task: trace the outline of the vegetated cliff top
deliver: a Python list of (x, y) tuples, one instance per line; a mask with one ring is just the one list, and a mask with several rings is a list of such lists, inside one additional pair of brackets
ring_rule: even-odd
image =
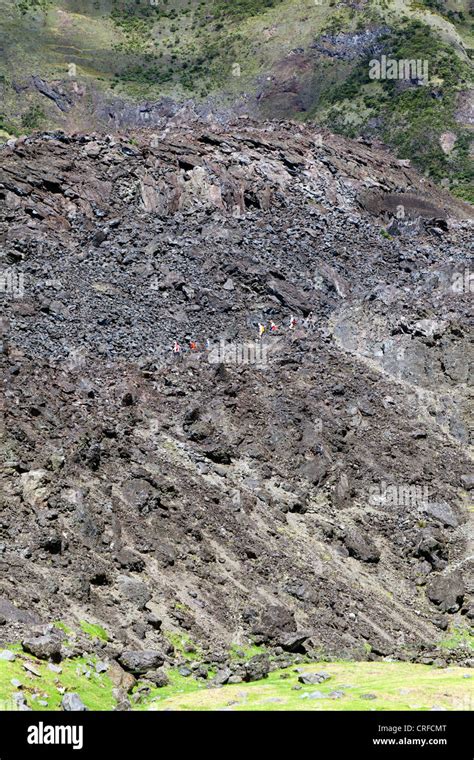
[[(202, 114), (218, 114), (222, 120), (243, 112), (261, 118), (314, 119), (345, 136), (383, 139), (402, 158), (414, 160), (424, 173), (450, 187), (454, 193), (472, 202), (472, 17), (468, 0), (451, 0), (334, 2), (325, 0), (247, 0), (200, 2), (182, 0), (127, 2), (108, 0), (19, 0), (13, 3), (3, 1), (0, 19), (3, 52), (1, 126), (4, 134), (21, 134), (38, 128), (59, 127), (84, 130), (153, 124), (157, 112), (192, 99)], [(398, 60), (420, 60), (428, 65), (428, 81), (423, 85), (417, 80), (370, 79), (369, 61), (384, 56)]]

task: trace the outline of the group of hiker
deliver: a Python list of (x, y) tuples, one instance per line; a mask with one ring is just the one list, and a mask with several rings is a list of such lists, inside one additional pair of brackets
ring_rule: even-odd
[[(209, 339), (206, 339), (204, 345), (202, 346), (195, 340), (190, 340), (186, 347), (177, 340), (174, 341), (173, 349), (173, 353), (178, 354), (182, 352), (186, 348), (192, 352), (198, 352), (202, 350), (207, 352), (211, 351), (213, 347)], [(280, 333), (280, 326), (276, 324), (273, 320), (269, 320), (268, 324), (258, 322), (258, 336), (261, 340), (266, 333), (274, 335)], [(289, 330), (294, 331), (298, 324), (298, 320), (292, 315), (290, 315), (288, 326)], [(302, 326), (305, 327), (312, 323), (312, 312), (307, 318), (302, 321)]]
[[(260, 338), (267, 332), (274, 334), (279, 331), (279, 326), (274, 323), (271, 319), (268, 326), (262, 323), (258, 323), (258, 329)], [(289, 324), (289, 329), (292, 330), (296, 327), (297, 321), (295, 317), (291, 314)]]
[[(188, 347), (191, 351), (196, 352), (200, 350), (200, 347), (197, 341), (191, 340)], [(175, 340), (173, 348), (173, 353), (179, 353), (183, 350), (183, 346), (176, 340)], [(205, 350), (210, 351), (212, 347), (209, 339), (206, 339), (205, 344)]]

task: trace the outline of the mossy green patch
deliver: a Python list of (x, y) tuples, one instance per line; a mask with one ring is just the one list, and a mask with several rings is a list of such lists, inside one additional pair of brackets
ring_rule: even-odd
[(69, 627), (69, 626), (62, 621), (54, 621), (53, 626), (58, 629), (61, 630), (69, 637), (74, 635), (74, 633), (73, 629)]
[(81, 621), (80, 624), (82, 631), (88, 635), (93, 639), (99, 639), (103, 641), (108, 641), (109, 637), (105, 629), (101, 626), (97, 624), (93, 624), (87, 621)]
[(164, 635), (173, 647), (176, 653), (178, 653), (185, 659), (191, 661), (199, 659), (202, 655), (202, 650), (200, 646), (194, 642), (188, 634), (182, 632), (172, 631), (164, 631)]
[(474, 635), (471, 628), (464, 625), (457, 624), (450, 627), (450, 629), (446, 636), (439, 644), (440, 647), (444, 649), (454, 650), (459, 649), (474, 650)]
[(249, 659), (257, 655), (262, 654), (265, 652), (264, 646), (260, 645), (241, 646), (233, 643), (229, 650), (229, 655), (232, 660), (240, 661), (244, 661)]

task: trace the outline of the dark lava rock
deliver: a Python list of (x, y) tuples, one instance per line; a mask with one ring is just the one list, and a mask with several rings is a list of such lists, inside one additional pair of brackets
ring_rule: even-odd
[(315, 458), (307, 463), (300, 469), (303, 476), (316, 486), (322, 483), (328, 472), (328, 464), (323, 458)]
[[(137, 129), (132, 150), (125, 135), (37, 133), (0, 149), (0, 271), (24, 275), (24, 298), (3, 292), (0, 324), (2, 373), (7, 379), (5, 424), (9, 458), (3, 474), (0, 527), (1, 643), (30, 638), (33, 624), (66, 616), (97, 620), (126, 651), (142, 647), (168, 655), (157, 625), (148, 619), (151, 593), (163, 615), (212, 652), (239, 631), (256, 642), (300, 649), (302, 627), (327, 651), (361, 652), (363, 640), (379, 644), (381, 629), (387, 654), (398, 648), (400, 626), (390, 596), (376, 593), (377, 587), (397, 589), (408, 652), (438, 631), (426, 606), (419, 606), (417, 581), (465, 560), (469, 549), (457, 490), (469, 486), (467, 397), (469, 346), (465, 319), (471, 293), (452, 291), (452, 274), (466, 272), (465, 253), (472, 239), (472, 210), (412, 170), (406, 171), (386, 149), (324, 133), (324, 148), (315, 149), (315, 128), (288, 122), (259, 123), (239, 119), (229, 124), (185, 121), (189, 109), (160, 112), (151, 106), (159, 140)], [(457, 221), (440, 240), (418, 224), (409, 235), (386, 240), (379, 231), (401, 203), (413, 219), (429, 207), (429, 218), (452, 215)], [(408, 485), (417, 477), (430, 485), (430, 495), (411, 503)], [(239, 350), (214, 362), (207, 349), (222, 342)], [(244, 361), (243, 346), (265, 353), (262, 365)], [(135, 668), (139, 675), (157, 668), (155, 656)], [(435, 540), (424, 543), (417, 525), (422, 519)], [(390, 504), (385, 500), (383, 482), (398, 491)], [(454, 603), (431, 589), (441, 609)], [(373, 484), (377, 491), (374, 504), (366, 504)], [(442, 493), (443, 507), (434, 506), (434, 495)], [(227, 649), (218, 664), (222, 670), (228, 662)], [(439, 429), (450, 430), (440, 446)], [(267, 328), (259, 343), (258, 323)]]
[[(306, 583), (295, 580), (291, 581), (284, 586), (284, 590), (292, 596), (302, 601), (310, 601), (312, 598), (312, 592)], [(293, 512), (295, 511), (292, 507), (289, 512)]]
[(445, 576), (440, 575), (430, 579), (426, 589), (426, 593), (431, 602), (438, 606), (443, 612), (453, 613), (457, 612), (462, 604), (464, 597), (465, 589), (461, 574), (457, 572)]
[(261, 680), (267, 677), (270, 669), (270, 664), (268, 656), (261, 654), (253, 657), (243, 666), (243, 673), (242, 677), (243, 681), (248, 682)]
[(378, 562), (380, 558), (380, 553), (372, 539), (368, 535), (364, 535), (361, 531), (355, 528), (353, 528), (347, 532), (343, 539), (344, 544), (349, 553), (349, 555), (363, 562), (374, 563)]
[(227, 449), (219, 447), (208, 449), (205, 453), (207, 457), (212, 461), (216, 463), (226, 465), (230, 465), (232, 461), (232, 457), (231, 452)]
[(232, 671), (228, 668), (223, 668), (218, 670), (212, 680), (212, 683), (218, 685), (223, 685), (227, 683), (232, 676)]
[(22, 646), (25, 651), (41, 659), (49, 659), (55, 662), (59, 662), (61, 659), (61, 638), (53, 634), (47, 634), (43, 635), (22, 640)]
[(154, 650), (124, 650), (121, 654), (118, 659), (123, 668), (135, 674), (142, 674), (160, 667), (164, 662), (164, 658), (161, 652)]
[(269, 641), (273, 639), (279, 638), (282, 633), (290, 633), (296, 631), (296, 625), (293, 614), (287, 609), (283, 607), (274, 605), (266, 609), (261, 615), (260, 620), (253, 626), (253, 633), (260, 634), (264, 641)]
[(115, 556), (117, 562), (122, 568), (134, 572), (142, 572), (145, 567), (145, 561), (133, 551), (124, 547)]
[(130, 506), (135, 508), (141, 513), (146, 514), (158, 508), (161, 504), (160, 497), (160, 492), (149, 482), (141, 478), (133, 478), (125, 483), (123, 487), (123, 498)]
[(297, 632), (285, 635), (278, 640), (278, 644), (284, 651), (288, 652), (304, 654), (309, 650), (306, 644), (309, 638), (309, 634), (302, 632)]
[(169, 684), (169, 679), (165, 671), (161, 669), (156, 670), (152, 670), (145, 673), (145, 678), (156, 686), (161, 688)]
[(448, 504), (434, 502), (432, 503), (428, 503), (424, 508), (424, 512), (432, 517), (443, 525), (455, 528), (460, 524), (460, 518)]
[(0, 597), (0, 617), (6, 622), (11, 622), (20, 623), (26, 625), (35, 625), (40, 623), (40, 619), (36, 613), (18, 607), (13, 604), (7, 599)]
[(152, 594), (144, 583), (128, 576), (119, 576), (117, 583), (120, 589), (121, 594), (125, 597), (139, 609), (143, 609), (145, 605), (151, 598)]
[(162, 620), (154, 614), (150, 613), (147, 617), (147, 621), (150, 626), (154, 629), (156, 630), (160, 630), (162, 625)]

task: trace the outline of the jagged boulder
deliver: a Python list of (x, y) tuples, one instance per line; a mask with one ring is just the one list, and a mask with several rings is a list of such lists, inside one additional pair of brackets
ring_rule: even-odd
[(146, 603), (150, 600), (152, 595), (145, 583), (128, 576), (122, 575), (116, 580), (121, 594), (135, 606), (139, 609), (144, 609)]
[(317, 673), (301, 673), (298, 678), (298, 682), (307, 685), (313, 685), (322, 683), (331, 678), (330, 674), (323, 672)]
[(118, 658), (119, 662), (124, 669), (138, 675), (146, 673), (160, 667), (164, 662), (164, 657), (161, 652), (154, 650), (124, 650)]
[(296, 625), (293, 614), (291, 611), (284, 607), (276, 605), (272, 605), (263, 611), (258, 621), (254, 625), (252, 630), (253, 634), (259, 636), (262, 642), (269, 642), (278, 638), (284, 633), (293, 633), (296, 629)]
[(355, 528), (351, 528), (344, 536), (343, 541), (344, 545), (350, 556), (363, 562), (374, 563), (378, 562), (380, 558), (380, 553), (372, 539), (366, 534)]
[(253, 657), (247, 662), (244, 664), (242, 677), (243, 681), (248, 682), (261, 680), (267, 677), (270, 670), (270, 662), (268, 656), (264, 654), (260, 654)]
[(308, 651), (310, 634), (307, 632), (296, 631), (298, 632), (283, 635), (278, 641), (277, 643), (283, 650), (287, 652), (304, 654)]
[(156, 670), (151, 670), (146, 672), (145, 678), (156, 686), (160, 688), (169, 685), (169, 679), (166, 673), (163, 669), (158, 669)]
[(25, 651), (41, 659), (49, 659), (55, 662), (59, 662), (61, 659), (61, 648), (62, 642), (59, 636), (52, 633), (48, 633), (43, 635), (31, 637), (23, 640), (22, 642), (22, 646)]
[(426, 593), (430, 601), (437, 606), (444, 612), (453, 613), (457, 612), (460, 608), (464, 599), (465, 589), (464, 583), (461, 575), (458, 571), (445, 575), (441, 575), (431, 578), (427, 586)]
[(62, 710), (67, 711), (87, 711), (87, 708), (77, 693), (65, 693), (61, 701), (61, 706)]

